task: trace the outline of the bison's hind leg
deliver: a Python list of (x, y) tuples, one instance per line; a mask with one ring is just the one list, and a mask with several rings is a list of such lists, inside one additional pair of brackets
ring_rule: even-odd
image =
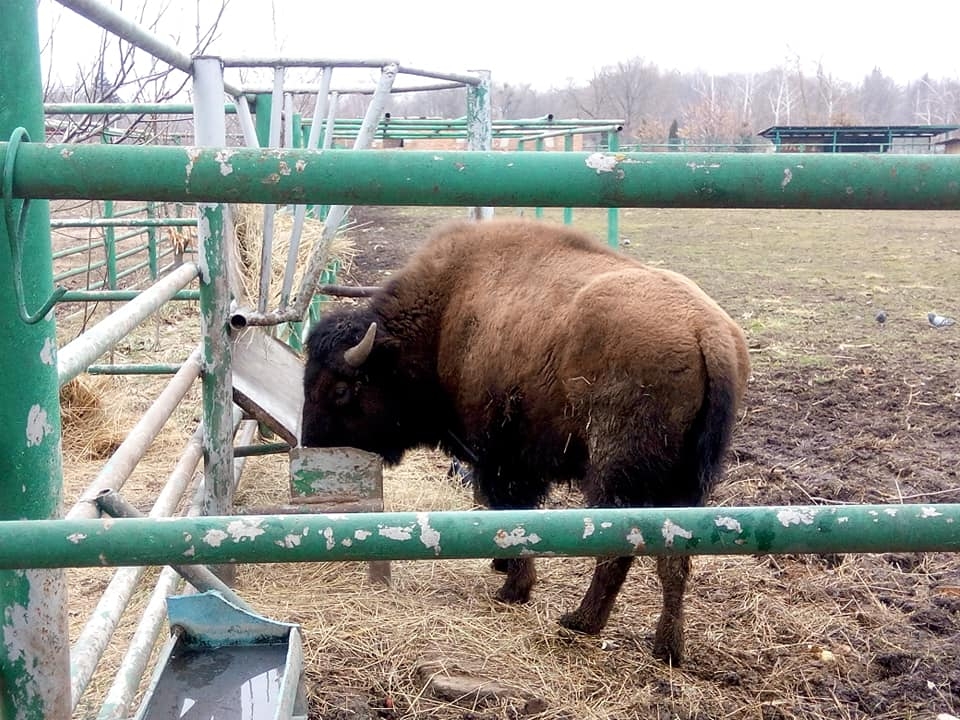
[[(533, 558), (519, 558), (503, 560), (507, 577), (503, 585), (496, 595), (496, 599), (502, 602), (513, 604), (526, 603), (529, 599), (532, 588), (536, 581), (536, 572)], [(493, 567), (497, 568), (497, 563), (495, 559)]]
[(598, 558), (591, 584), (578, 609), (562, 616), (559, 621), (562, 626), (575, 631), (588, 634), (597, 634), (606, 626), (616, 598), (633, 561), (633, 556), (612, 558)]
[(661, 557), (657, 558), (657, 573), (661, 583), (663, 595), (663, 606), (656, 630), (653, 646), (654, 656), (676, 667), (681, 663), (684, 649), (683, 608), (684, 593), (691, 566), (690, 556), (674, 557)]

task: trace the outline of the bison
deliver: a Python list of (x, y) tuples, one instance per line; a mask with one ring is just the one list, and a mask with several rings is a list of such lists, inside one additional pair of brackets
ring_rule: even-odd
[[(641, 264), (568, 227), (537, 221), (511, 219), (451, 223), (438, 231), (362, 306), (330, 312), (314, 327), (307, 340), (301, 444), (308, 446), (349, 445), (380, 454), (389, 465), (399, 462), (406, 450), (419, 446), (438, 447), (473, 466), (475, 489), (491, 509), (532, 509), (544, 500), (553, 482), (576, 482), (591, 507), (695, 506), (704, 503), (719, 477), (749, 372), (747, 347), (741, 328), (692, 281), (677, 273)], [(689, 557), (659, 557), (656, 564), (664, 602), (654, 638), (653, 653), (667, 662), (680, 663), (683, 650), (682, 602), (690, 566)], [(561, 617), (561, 626), (594, 635), (605, 626), (634, 557), (598, 558), (592, 581), (578, 609)], [(507, 575), (497, 599), (509, 603), (527, 602), (536, 577), (532, 557), (494, 562)]]

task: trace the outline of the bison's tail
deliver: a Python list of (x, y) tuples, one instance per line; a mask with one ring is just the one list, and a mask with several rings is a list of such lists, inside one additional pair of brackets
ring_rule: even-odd
[(749, 359), (744, 338), (739, 328), (724, 323), (713, 326), (700, 334), (700, 345), (706, 368), (707, 382), (705, 399), (696, 424), (694, 456), (697, 468), (701, 501), (706, 499), (722, 475), (725, 457), (730, 441), (749, 372)]

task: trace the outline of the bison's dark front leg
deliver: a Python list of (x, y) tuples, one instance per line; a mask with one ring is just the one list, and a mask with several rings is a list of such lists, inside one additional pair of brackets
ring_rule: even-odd
[(663, 604), (654, 639), (653, 650), (654, 656), (675, 666), (681, 663), (684, 649), (683, 602), (686, 584), (691, 568), (691, 559), (687, 556), (682, 557), (657, 557), (657, 571), (663, 591)]
[(614, 558), (599, 558), (596, 566), (591, 584), (578, 609), (562, 616), (559, 621), (562, 626), (574, 631), (590, 634), (598, 634), (607, 623), (617, 595), (625, 579), (633, 561), (632, 555)]
[(494, 568), (498, 570), (497, 563), (505, 563), (506, 580), (496, 595), (496, 599), (502, 602), (514, 604), (524, 603), (529, 600), (531, 590), (536, 581), (536, 572), (533, 558), (521, 558), (519, 559), (495, 560)]

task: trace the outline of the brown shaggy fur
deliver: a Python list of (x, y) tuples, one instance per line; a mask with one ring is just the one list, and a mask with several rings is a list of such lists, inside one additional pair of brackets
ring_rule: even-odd
[[(474, 467), (478, 491), (492, 508), (531, 508), (543, 500), (553, 481), (578, 481), (590, 506), (681, 506), (703, 504), (719, 475), (750, 369), (743, 331), (689, 279), (670, 271), (648, 267), (605, 247), (575, 230), (547, 223), (512, 219), (479, 223), (455, 222), (439, 230), (365, 307), (330, 315), (315, 328), (307, 343), (303, 445), (352, 445), (376, 452), (395, 463), (412, 446), (437, 444)], [(578, 609), (560, 618), (562, 625), (581, 632), (597, 633), (604, 627), (633, 558), (625, 557), (598, 560), (593, 580)], [(682, 601), (690, 565), (689, 558), (662, 558), (656, 563), (664, 594), (664, 606), (654, 640), (655, 655), (679, 663), (683, 650)], [(505, 602), (526, 602), (536, 578), (532, 559), (522, 557), (494, 565), (508, 574), (498, 597)], [(344, 360), (344, 351), (357, 345), (373, 322), (377, 327), (370, 355), (356, 367)]]

